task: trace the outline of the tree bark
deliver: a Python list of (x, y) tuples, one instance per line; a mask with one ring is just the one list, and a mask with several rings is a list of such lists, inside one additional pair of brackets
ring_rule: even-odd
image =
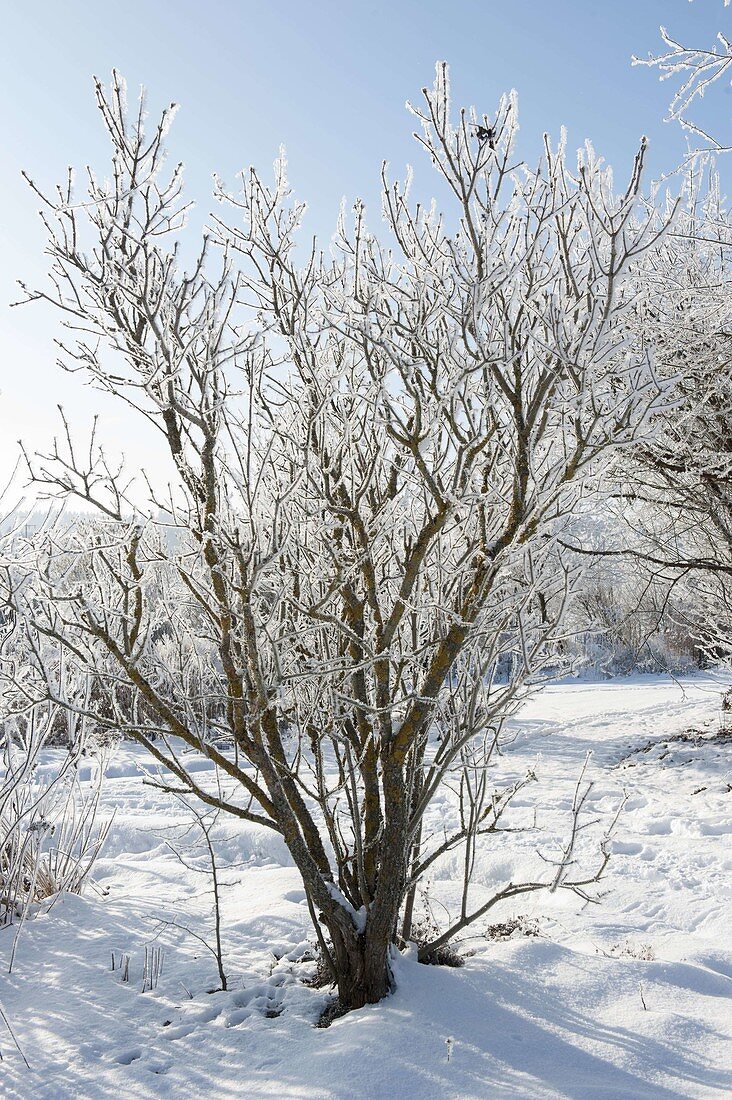
[(392, 991), (393, 983), (390, 961), (391, 938), (368, 926), (362, 934), (354, 928), (352, 935), (343, 933), (342, 929), (332, 930), (333, 949), (336, 962), (338, 999), (344, 1010), (356, 1009), (379, 1002)]

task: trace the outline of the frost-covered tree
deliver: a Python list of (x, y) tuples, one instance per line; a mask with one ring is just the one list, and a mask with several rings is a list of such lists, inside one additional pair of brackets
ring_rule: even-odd
[[(165, 176), (163, 144), (173, 108), (147, 137), (141, 111), (128, 116), (121, 79), (96, 95), (114, 149), (111, 179), (89, 175), (83, 200), (68, 185), (43, 200), (52, 268), (50, 289), (26, 291), (59, 307), (73, 338), (62, 345), (66, 362), (140, 412), (162, 434), (176, 478), (170, 497), (146, 511), (126, 501), (123, 479), (93, 447), (82, 457), (69, 440), (32, 466), (36, 481), (96, 505), (110, 520), (104, 536), (87, 537), (79, 526), (53, 535), (26, 613), (105, 683), (108, 702), (132, 687), (141, 706), (125, 727), (171, 775), (170, 785), (282, 834), (303, 881), (314, 923), (346, 1009), (379, 1000), (391, 988), (390, 951), (410, 935), (415, 886), (440, 854), (460, 847), (466, 868), (462, 912), (422, 957), (505, 898), (544, 885), (581, 892), (597, 873), (570, 871), (571, 843), (546, 883), (511, 883), (477, 906), (469, 890), (475, 844), (495, 828), (510, 791), (493, 791), (486, 768), (503, 722), (550, 656), (576, 576), (557, 545), (557, 532), (579, 502), (602, 492), (607, 464), (638, 437), (663, 399), (648, 348), (640, 347), (631, 325), (629, 269), (657, 240), (657, 222), (640, 205), (642, 146), (625, 190), (615, 193), (610, 172), (588, 146), (574, 172), (547, 139), (539, 166), (530, 170), (516, 158), (517, 110), (514, 98), (502, 98), (495, 117), (451, 113), (446, 66), (440, 64), (435, 84), (414, 111), (417, 141), (439, 176), (445, 211), (411, 200), (409, 186), (383, 178), (384, 240), (368, 229), (362, 203), (342, 215), (330, 254), (298, 239), (304, 207), (292, 198), (280, 156), (273, 185), (249, 169), (236, 196), (217, 186), (221, 207), (197, 257), (184, 268), (175, 242), (185, 220), (180, 166)], [(426, 810), (447, 788), (460, 796), (455, 827), (436, 838), (422, 831)], [(220, 769), (220, 785), (203, 787), (182, 748), (205, 755)]]
[(650, 265), (643, 265), (641, 278), (648, 294), (637, 318), (642, 338), (654, 345), (659, 368), (671, 383), (669, 409), (660, 419), (653, 439), (636, 448), (625, 482), (637, 505), (630, 513), (644, 540), (645, 561), (684, 578), (679, 590), (687, 590), (681, 611), (702, 642), (712, 649), (732, 647), (732, 374), (732, 224), (720, 194), (718, 177), (713, 169), (697, 167), (687, 173), (687, 199)]
[(711, 48), (690, 47), (660, 29), (666, 51), (638, 62), (657, 68), (662, 78), (677, 83), (668, 116), (679, 123), (689, 137), (689, 151), (683, 171), (684, 201), (652, 262), (639, 264), (638, 278), (644, 301), (637, 320), (642, 338), (655, 346), (661, 370), (673, 385), (668, 407), (653, 442), (639, 448), (629, 474), (634, 498), (644, 505), (632, 514), (645, 539), (646, 560), (653, 566), (665, 568), (684, 591), (685, 618), (702, 642), (718, 656), (732, 652), (732, 225), (714, 161), (732, 146), (700, 125), (691, 115), (716, 84), (729, 82), (732, 72), (732, 42), (721, 32)]

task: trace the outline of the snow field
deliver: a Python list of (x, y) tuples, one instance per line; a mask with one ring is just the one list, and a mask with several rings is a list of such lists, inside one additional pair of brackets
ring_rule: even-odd
[[(469, 956), (462, 970), (420, 966), (410, 953), (395, 960), (398, 988), (387, 1001), (335, 1021), (327, 1031), (313, 1027), (331, 994), (303, 983), (314, 974), (312, 934), (302, 884), (280, 837), (255, 826), (222, 818), (215, 831), (221, 871), (228, 992), (218, 991), (214, 958), (181, 924), (212, 940), (211, 899), (207, 877), (187, 870), (167, 846), (187, 820), (177, 800), (141, 782), (149, 763), (137, 747), (121, 745), (107, 769), (105, 812), (116, 812), (107, 846), (95, 869), (99, 890), (62, 898), (24, 929), (12, 975), (6, 975), (12, 931), (0, 933), (0, 999), (32, 1070), (27, 1070), (7, 1033), (0, 1033), (0, 1095), (15, 1100), (126, 1097), (270, 1097), (345, 1100), (398, 1095), (401, 1100), (568, 1097), (585, 1100), (728, 1096), (732, 1091), (732, 960), (731, 911), (732, 742), (719, 737), (721, 680), (700, 675), (677, 682), (661, 677), (640, 677), (603, 683), (563, 683), (542, 689), (511, 723), (511, 740), (496, 766), (495, 785), (509, 784), (533, 765), (538, 779), (520, 792), (501, 823), (508, 831), (485, 839), (475, 877), (474, 902), (486, 899), (508, 881), (542, 873), (565, 833), (576, 779), (589, 750), (590, 811), (578, 865), (592, 867), (598, 840), (625, 793), (628, 798), (612, 842), (613, 855), (593, 906), (566, 892), (529, 894), (497, 907), (466, 934), (459, 948)], [(459, 859), (450, 853), (435, 864), (427, 892), (432, 913), (441, 921), (459, 905)], [(141, 993), (144, 947), (163, 946), (165, 966), (155, 991)], [(523, 913), (534, 920), (539, 935), (485, 936), (486, 925)], [(429, 823), (437, 836), (455, 809), (448, 794), (433, 806)], [(111, 967), (112, 952), (129, 955), (129, 982)]]

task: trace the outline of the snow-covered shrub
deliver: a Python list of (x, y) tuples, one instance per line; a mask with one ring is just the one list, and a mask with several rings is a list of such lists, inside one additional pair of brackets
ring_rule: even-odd
[(615, 944), (610, 948), (610, 954), (615, 957), (626, 958), (644, 961), (653, 961), (656, 957), (654, 949), (651, 944), (640, 942), (634, 942), (630, 940), (626, 940)]
[[(35, 912), (39, 903), (62, 892), (81, 893), (110, 826), (97, 821), (105, 757), (93, 735), (97, 727), (88, 718), (92, 678), (29, 626), (28, 622), (6, 611), (0, 623), (0, 926), (22, 921)], [(29, 550), (26, 546), (11, 550), (15, 557)]]
[(411, 941), (417, 945), (418, 949), (425, 950), (420, 960), (427, 965), (443, 966), (459, 968), (465, 965), (465, 959), (454, 946), (448, 943), (434, 949), (430, 945), (439, 937), (441, 930), (440, 926), (430, 915), (426, 914), (414, 922), (411, 931)]
[(578, 671), (590, 670), (609, 675), (626, 674), (632, 672), (686, 672), (701, 666), (705, 658), (693, 636), (690, 627), (681, 620), (682, 603), (670, 597), (667, 583), (647, 579), (631, 559), (609, 565), (602, 562), (594, 569), (587, 572), (571, 612), (574, 633), (566, 645), (573, 668)]
[(4, 722), (1, 729), (0, 784), (0, 926), (33, 914), (39, 903), (61, 892), (81, 893), (108, 832), (110, 821), (97, 822), (103, 768), (97, 764), (88, 783), (80, 779), (81, 742), (64, 753), (44, 749), (56, 715), (48, 709), (44, 713), (34, 706), (29, 713)]
[(522, 937), (537, 937), (540, 933), (538, 920), (523, 914), (508, 918), (504, 921), (491, 924), (487, 926), (484, 934), (488, 940), (499, 941)]
[[(606, 502), (601, 512), (587, 509), (581, 516), (572, 518), (561, 538), (562, 545), (573, 549), (584, 566), (565, 620), (567, 628), (563, 646), (563, 654), (567, 673), (598, 673), (611, 676), (639, 672), (664, 672), (683, 673), (705, 666), (710, 658), (701, 643), (702, 629), (698, 602), (676, 570), (656, 568), (639, 558), (640, 542), (631, 535), (641, 524), (634, 507), (623, 500)], [(625, 456), (626, 465), (634, 460)]]

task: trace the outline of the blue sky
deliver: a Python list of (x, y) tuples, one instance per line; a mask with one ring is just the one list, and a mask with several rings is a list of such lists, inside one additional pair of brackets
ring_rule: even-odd
[[(212, 172), (229, 181), (249, 163), (267, 170), (282, 142), (287, 147), (291, 183), (310, 204), (309, 229), (329, 237), (341, 198), (363, 197), (372, 208), (377, 205), (379, 164), (387, 158), (395, 175), (410, 161), (428, 188), (431, 175), (410, 138), (413, 124), (403, 105), (432, 79), (437, 58), (451, 63), (454, 102), (475, 104), (489, 115), (503, 90), (519, 90), (522, 154), (536, 156), (542, 133), (567, 125), (571, 147), (590, 137), (622, 179), (642, 134), (649, 136), (651, 174), (673, 167), (684, 147), (678, 128), (662, 122), (671, 90), (651, 70), (631, 67), (630, 56), (657, 49), (661, 22), (679, 39), (710, 45), (718, 29), (732, 34), (732, 11), (719, 0), (457, 0), (365, 0), (361, 3), (331, 0), (198, 0), (131, 0), (112, 6), (78, 0), (19, 2), (4, 5), (2, 63), (3, 140), (0, 161), (0, 477), (13, 461), (15, 439), (22, 435), (32, 447), (41, 446), (55, 431), (55, 403), (63, 402), (81, 429), (99, 409), (113, 450), (131, 449), (149, 465), (156, 461), (150, 437), (113, 404), (57, 369), (52, 342), (59, 320), (41, 305), (10, 311), (16, 277), (37, 283), (44, 269), (36, 203), (19, 177), (22, 166), (44, 186), (61, 179), (66, 165), (105, 167), (107, 148), (93, 101), (91, 75), (106, 78), (114, 65), (127, 77), (131, 98), (139, 83), (148, 87), (151, 111), (173, 99), (182, 105), (168, 143), (174, 158), (184, 160), (190, 196), (200, 204), (192, 228), (200, 226), (208, 209)], [(721, 88), (705, 105), (705, 123), (729, 136), (731, 89)]]

